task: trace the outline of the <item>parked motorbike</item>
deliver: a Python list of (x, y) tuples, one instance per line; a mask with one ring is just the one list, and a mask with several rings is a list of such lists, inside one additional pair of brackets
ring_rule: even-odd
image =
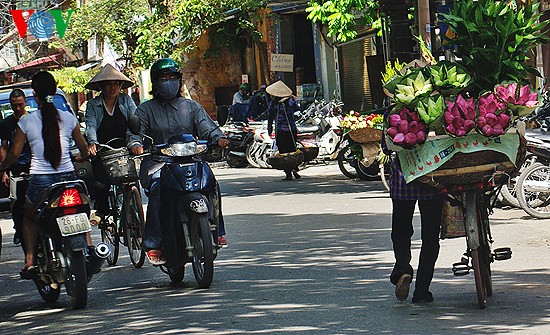
[(254, 139), (254, 133), (245, 122), (234, 122), (230, 121), (220, 128), (224, 133), (229, 141), (229, 147), (224, 149), (224, 156), (229, 166), (235, 168), (245, 168), (248, 164), (246, 153), (247, 149)]
[[(160, 266), (161, 270), (169, 275), (172, 282), (177, 283), (183, 280), (186, 263), (192, 263), (195, 278), (199, 288), (209, 288), (212, 282), (214, 267), (213, 263), (217, 253), (217, 231), (221, 202), (219, 195), (219, 190), (212, 171), (207, 163), (202, 160), (201, 156), (207, 149), (207, 141), (199, 140), (189, 133), (170, 137), (167, 143), (152, 145), (151, 152), (144, 155), (151, 155), (152, 160), (164, 164), (160, 171), (161, 203), (160, 213), (163, 224), (163, 241), (166, 260), (166, 264)], [(130, 116), (128, 122), (130, 131), (135, 134), (139, 134), (140, 125), (139, 120), (136, 116)], [(140, 134), (150, 140), (154, 143), (150, 137)], [(172, 240), (166, 240), (167, 235)]]
[[(509, 183), (502, 186), (500, 191), (499, 200), (506, 205), (525, 209), (528, 212), (534, 213), (528, 204), (529, 201), (524, 198), (522, 206), (519, 201), (517, 192), (518, 188), (517, 183), (520, 177), (526, 173), (532, 173), (536, 169), (532, 165), (548, 165), (547, 148), (550, 136), (549, 125), (550, 109), (550, 98), (548, 90), (542, 94), (544, 103), (529, 117), (522, 121), (528, 123), (530, 128), (525, 130), (525, 137), (527, 144), (526, 160), (520, 169), (517, 175), (510, 179)], [(528, 190), (528, 194), (532, 195)]]
[[(100, 269), (89, 267), (98, 266), (97, 261), (94, 266), (87, 261), (87, 256), (93, 256), (101, 258), (107, 257), (110, 251), (107, 245), (103, 243), (98, 244), (95, 248), (88, 248), (86, 240), (86, 233), (92, 230), (89, 219), (90, 207), (90, 198), (83, 180), (54, 183), (39, 198), (35, 209), (36, 215), (35, 223), (38, 229), (39, 237), (36, 249), (36, 258), (34, 266), (28, 270), (21, 272), (21, 278), (34, 281), (42, 298), (47, 302), (54, 302), (58, 300), (61, 289), (61, 285), (65, 285), (71, 307), (75, 309), (84, 308), (87, 304), (87, 286), (92, 274)], [(88, 255), (93, 249), (96, 255)]]
[(274, 135), (268, 133), (267, 128), (267, 120), (262, 122), (250, 123), (254, 133), (253, 140), (246, 150), (246, 156), (247, 160), (252, 167), (263, 168), (270, 168), (271, 166), (267, 163), (267, 159), (273, 155), (273, 151)]

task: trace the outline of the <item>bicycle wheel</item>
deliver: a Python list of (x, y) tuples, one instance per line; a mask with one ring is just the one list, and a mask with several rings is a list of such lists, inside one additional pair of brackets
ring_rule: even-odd
[(379, 175), (380, 171), (379, 165), (377, 161), (375, 161), (369, 166), (368, 167), (362, 164), (361, 161), (358, 161), (356, 166), (357, 174), (360, 179), (371, 181), (381, 179), (381, 176)]
[(483, 196), (480, 196), (478, 204), (479, 214), (478, 229), (480, 233), (480, 245), (479, 249), (480, 263), (480, 267), (482, 278), (487, 295), (492, 297), (493, 289), (491, 273), (491, 264), (494, 260), (491, 245), (492, 244), (490, 235), (489, 224), (490, 226), (489, 217), (489, 213), (486, 205), (485, 204)]
[(341, 172), (347, 177), (352, 179), (358, 177), (358, 173), (356, 167), (358, 163), (355, 157), (352, 153), (349, 145), (340, 150), (337, 156), (338, 165)]
[(478, 304), (481, 309), (486, 308), (487, 304), (487, 292), (485, 286), (484, 277), (482, 273), (484, 270), (481, 259), (480, 253), (481, 245), (480, 248), (471, 251), (472, 267), (474, 271), (475, 282), (477, 295), (478, 299)]
[(533, 217), (541, 219), (546, 219), (550, 218), (550, 167), (542, 164), (533, 164), (523, 171), (518, 180), (516, 185), (516, 189), (518, 200), (522, 208), (525, 212)]
[(467, 232), (467, 242), (470, 253), (475, 282), (478, 304), (481, 309), (485, 308), (487, 304), (486, 277), (485, 276), (487, 263), (483, 260), (483, 249), (486, 245), (485, 242), (485, 237), (481, 219), (483, 216), (482, 210), (486, 210), (483, 204), (482, 194), (476, 191), (467, 191), (465, 195), (465, 224)]
[(120, 221), (120, 209), (119, 204), (120, 202), (117, 188), (114, 186), (112, 186), (109, 195), (109, 205), (111, 209), (110, 216), (106, 217), (104, 221), (100, 223), (101, 235), (102, 241), (107, 244), (110, 248), (111, 252), (107, 259), (107, 263), (112, 266), (117, 264), (119, 253), (120, 236), (118, 230), (119, 225)]
[(125, 239), (132, 264), (137, 268), (142, 268), (145, 258), (145, 251), (141, 248), (143, 231), (145, 220), (141, 196), (139, 189), (135, 186), (131, 186), (130, 188), (126, 189), (125, 193), (124, 210), (125, 215), (124, 226)]

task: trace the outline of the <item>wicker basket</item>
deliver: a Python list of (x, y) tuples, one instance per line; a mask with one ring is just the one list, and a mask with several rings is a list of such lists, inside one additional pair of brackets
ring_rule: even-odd
[[(482, 182), (486, 182), (492, 179), (492, 184), (503, 184), (508, 182), (508, 177), (514, 175), (522, 165), (525, 159), (526, 141), (524, 137), (520, 136), (520, 144), (515, 164), (511, 162), (505, 154), (490, 150), (481, 151), (470, 153), (457, 153), (451, 160), (447, 162), (434, 172), (418, 178), (418, 181), (437, 188), (447, 188), (457, 186), (470, 187), (478, 187), (477, 185)], [(501, 173), (495, 174), (495, 169), (498, 169)]]
[(298, 150), (290, 153), (281, 154), (277, 154), (273, 156), (268, 158), (268, 163), (272, 168), (280, 170), (292, 169), (296, 169), (304, 160), (304, 155), (302, 151)]
[(130, 157), (129, 152), (127, 148), (121, 148), (119, 149), (102, 151), (99, 156), (110, 182), (113, 184), (121, 184), (121, 183), (134, 181), (139, 178), (134, 161)]
[(382, 130), (373, 128), (361, 128), (359, 129), (353, 130), (348, 133), (350, 138), (354, 141), (358, 143), (376, 142), (380, 142), (382, 139)]

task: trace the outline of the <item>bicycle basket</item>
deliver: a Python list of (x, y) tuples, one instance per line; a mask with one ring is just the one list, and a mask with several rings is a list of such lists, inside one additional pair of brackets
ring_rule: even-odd
[(119, 148), (121, 149), (110, 150), (106, 150), (98, 154), (104, 168), (109, 179), (112, 184), (117, 184), (134, 181), (139, 178), (134, 161), (130, 157), (129, 152), (127, 148)]

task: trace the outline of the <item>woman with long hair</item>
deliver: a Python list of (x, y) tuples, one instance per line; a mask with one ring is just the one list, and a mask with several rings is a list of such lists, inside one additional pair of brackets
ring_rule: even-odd
[(34, 266), (35, 246), (37, 238), (37, 231), (34, 225), (34, 207), (38, 198), (48, 187), (57, 182), (75, 180), (76, 176), (69, 152), (70, 138), (74, 139), (80, 152), (80, 156), (84, 158), (88, 156), (87, 144), (80, 130), (79, 124), (75, 115), (68, 111), (60, 111), (54, 106), (53, 101), (57, 88), (57, 84), (53, 76), (48, 72), (39, 72), (33, 76), (31, 85), (39, 110), (21, 118), (18, 124), (13, 144), (5, 160), (0, 167), (0, 169), (4, 169), (13, 163), (20, 155), (26, 140), (29, 144), (31, 149), (31, 158), (29, 186), (26, 194), (25, 215), (23, 222), (23, 240), (25, 245), (26, 255), (24, 272)]

